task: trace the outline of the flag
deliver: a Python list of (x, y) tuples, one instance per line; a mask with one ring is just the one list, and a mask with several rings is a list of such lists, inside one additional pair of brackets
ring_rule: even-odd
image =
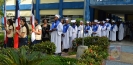
[[(32, 0), (31, 13), (31, 19), (32, 31), (35, 27), (34, 22), (34, 5), (33, 0)], [(35, 40), (35, 34), (36, 33), (32, 32), (31, 37), (31, 41), (34, 42)]]
[[(6, 1), (4, 0), (4, 26), (7, 27), (6, 22)], [(6, 45), (8, 40), (7, 37), (7, 33), (5, 29), (4, 33), (5, 31), (4, 38), (4, 45)]]
[[(20, 17), (19, 4), (19, 0), (16, 0), (16, 5), (15, 14), (15, 18), (16, 22), (15, 20), (16, 26), (16, 30), (20, 30), (20, 23), (19, 25), (20, 21)], [(19, 42), (19, 37), (18, 33), (15, 33), (14, 38), (14, 48), (18, 48)]]

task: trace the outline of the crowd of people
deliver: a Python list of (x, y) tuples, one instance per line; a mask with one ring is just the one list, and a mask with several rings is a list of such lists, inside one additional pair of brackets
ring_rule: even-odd
[(68, 50), (72, 48), (72, 41), (76, 38), (88, 37), (94, 36), (103, 37), (103, 36), (108, 38), (109, 40), (113, 42), (118, 41), (116, 40), (122, 41), (123, 39), (126, 35), (125, 30), (126, 32), (128, 27), (129, 27), (131, 32), (131, 41), (133, 37), (133, 25), (128, 25), (122, 22), (122, 20), (121, 20), (118, 22), (114, 21), (116, 20), (111, 20), (108, 18), (104, 21), (98, 21), (96, 18), (95, 20), (90, 22), (91, 21), (86, 21), (86, 23), (82, 21), (80, 21), (80, 25), (78, 27), (76, 20), (71, 20), (67, 18), (60, 21), (59, 22), (60, 15), (55, 15), (54, 20), (54, 22), (52, 22), (51, 27), (48, 23), (47, 19), (44, 19), (42, 20), (43, 24), (41, 25), (37, 22), (39, 22), (38, 19), (35, 19), (35, 29), (34, 29), (31, 31), (29, 31), (29, 27), (27, 23), (26, 24), (26, 19), (25, 17), (21, 17), (20, 23), (21, 27), (20, 30), (15, 30), (13, 25), (13, 21), (10, 19), (7, 20), (8, 27), (7, 25), (5, 28), (5, 29), (7, 32), (8, 41), (6, 46), (8, 47), (12, 47), (13, 41), (14, 31), (18, 33), (19, 35), (19, 47), (23, 46), (24, 45), (28, 45), (28, 40), (27, 38), (30, 33), (33, 32), (35, 33), (35, 41), (31, 44), (35, 44), (47, 41), (51, 41), (52, 42), (56, 45), (56, 49), (55, 54), (57, 54), (61, 55), (61, 52), (68, 52)]

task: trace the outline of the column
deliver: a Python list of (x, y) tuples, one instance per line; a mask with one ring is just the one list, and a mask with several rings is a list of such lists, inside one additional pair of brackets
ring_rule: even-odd
[(95, 9), (90, 7), (90, 21), (93, 21), (94, 19), (94, 15)]
[(40, 12), (39, 6), (40, 4), (40, 0), (36, 0), (35, 8), (36, 12), (35, 10), (36, 14), (36, 18), (39, 20), (38, 23), (40, 23)]
[(90, 0), (84, 0), (84, 20), (86, 21), (90, 21)]
[(59, 0), (59, 15), (61, 16), (60, 19), (63, 18), (63, 0)]
[(126, 13), (124, 16), (125, 21), (127, 21), (127, 19), (128, 15)]

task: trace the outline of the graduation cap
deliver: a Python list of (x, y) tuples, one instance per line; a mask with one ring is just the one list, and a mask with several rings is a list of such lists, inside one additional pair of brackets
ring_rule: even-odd
[(85, 22), (88, 23), (90, 23), (90, 21)]
[(75, 23), (77, 21), (75, 20), (71, 20), (72, 23)]
[(115, 22), (113, 19), (112, 22)]
[(54, 16), (60, 18), (60, 15), (57, 14)]
[(105, 23), (105, 21), (101, 21), (104, 23)]
[(97, 18), (96, 20), (95, 18), (94, 22), (98, 22)]
[(111, 19), (107, 18), (105, 19), (108, 21)]
[(84, 22), (82, 20), (79, 22)]
[(64, 20), (68, 21), (70, 19), (67, 18)]

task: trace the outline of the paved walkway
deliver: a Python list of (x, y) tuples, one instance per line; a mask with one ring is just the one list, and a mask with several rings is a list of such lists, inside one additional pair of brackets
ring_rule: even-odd
[[(117, 60), (108, 60), (110, 59), (106, 60), (106, 65), (133, 65), (133, 42), (125, 41), (121, 41), (123, 42), (111, 42), (111, 45), (109, 46), (120, 46), (121, 48), (120, 56), (120, 60), (119, 61)], [(72, 55), (70, 56), (67, 54), (63, 54), (64, 57), (76, 58), (76, 55)]]

